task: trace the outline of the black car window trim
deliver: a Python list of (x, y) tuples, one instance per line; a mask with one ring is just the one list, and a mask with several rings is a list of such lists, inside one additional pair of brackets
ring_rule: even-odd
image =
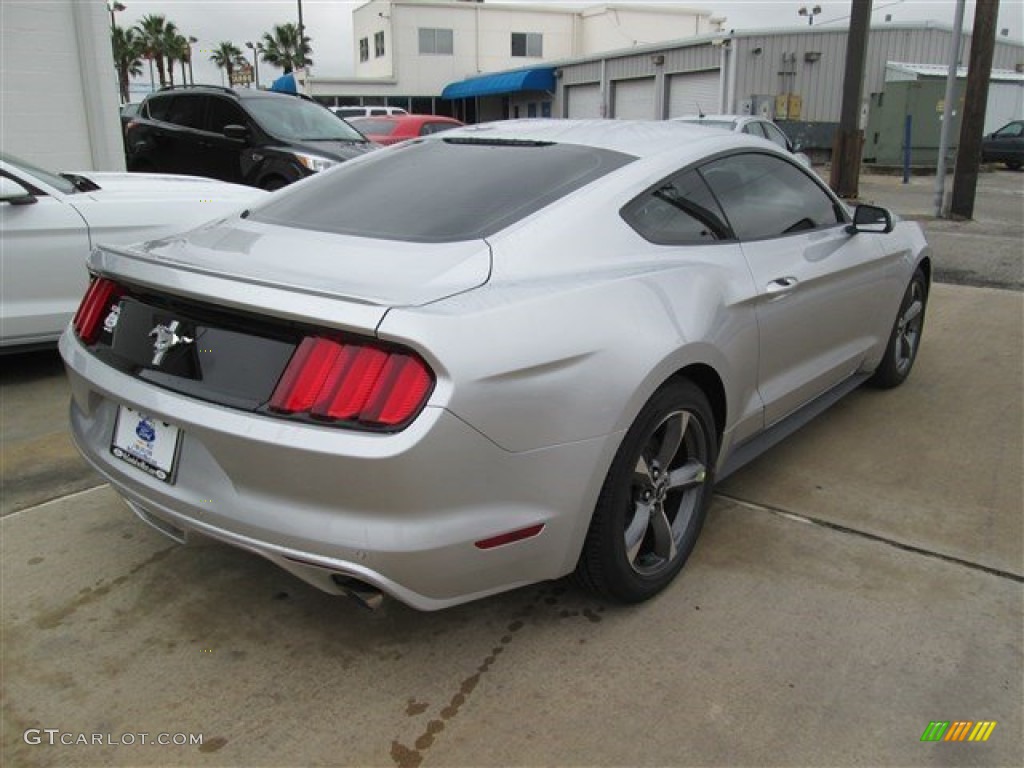
[[(0, 176), (7, 178), (19, 184), (26, 189), (27, 192), (37, 197), (52, 197), (47, 192), (30, 183), (25, 179), (12, 174), (5, 170), (0, 169)], [(73, 190), (68, 194), (74, 194)]]
[[(790, 154), (746, 150), (738, 151), (733, 149), (720, 152), (701, 160), (695, 167), (700, 170), (722, 159), (729, 157), (747, 155), (761, 155), (768, 156), (787, 163), (801, 173), (820, 189), (830, 201), (837, 220), (836, 224), (812, 229), (803, 229), (757, 238), (736, 238), (740, 243), (751, 243), (803, 235), (809, 232), (827, 232), (837, 227), (844, 227), (851, 222), (851, 218), (845, 206), (820, 179), (817, 175), (807, 169), (793, 159)], [(732, 231), (734, 231), (727, 211), (712, 188), (712, 193)]]

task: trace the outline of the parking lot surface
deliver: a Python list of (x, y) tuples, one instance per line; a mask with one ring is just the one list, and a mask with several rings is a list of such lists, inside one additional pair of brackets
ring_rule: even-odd
[[(566, 582), (542, 584), (438, 613), (417, 613), (391, 600), (376, 614), (317, 591), (258, 558), (214, 543), (181, 548), (137, 521), (116, 494), (77, 460), (66, 434), (66, 390), (55, 352), (9, 358), (0, 380), (2, 533), (3, 729), (0, 763), (15, 766), (186, 765), (466, 765), (1024, 765), (1024, 443), (1024, 294), (1014, 290), (935, 285), (916, 369), (904, 387), (889, 392), (859, 391), (720, 486), (703, 535), (682, 577), (657, 599), (634, 608), (603, 604)], [(997, 721), (986, 743), (921, 742), (930, 721)], [(141, 744), (141, 734), (202, 736), (202, 744)], [(94, 735), (101, 744), (60, 744)]]

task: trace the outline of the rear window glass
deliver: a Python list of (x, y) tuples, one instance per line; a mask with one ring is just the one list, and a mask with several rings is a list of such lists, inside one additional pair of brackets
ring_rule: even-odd
[(376, 153), (363, 160), (343, 165), (275, 196), (252, 212), (253, 220), (291, 227), (364, 237), (421, 242), (447, 242), (485, 238), (635, 159), (630, 155), (578, 145), (459, 138), (423, 141)]
[(354, 118), (347, 121), (354, 127), (364, 134), (379, 136), (387, 136), (392, 134), (397, 127), (396, 121), (367, 118)]

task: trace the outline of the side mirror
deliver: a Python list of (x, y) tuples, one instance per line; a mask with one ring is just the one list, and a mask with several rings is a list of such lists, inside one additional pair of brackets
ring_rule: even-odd
[(247, 127), (237, 124), (229, 124), (224, 127), (223, 134), (226, 138), (234, 140), (246, 140), (249, 135), (249, 131)]
[(847, 226), (846, 230), (849, 234), (866, 233), (877, 233), (882, 234), (891, 232), (893, 228), (892, 217), (886, 208), (867, 204), (860, 204), (855, 208), (853, 223)]
[(37, 202), (37, 198), (19, 183), (5, 176), (0, 176), (0, 202), (9, 203), (12, 205), (25, 205)]

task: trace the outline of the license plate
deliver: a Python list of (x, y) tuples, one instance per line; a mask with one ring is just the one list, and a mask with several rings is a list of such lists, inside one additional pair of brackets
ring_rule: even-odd
[(124, 406), (120, 406), (110, 451), (115, 457), (132, 465), (164, 482), (173, 483), (174, 473), (180, 430), (175, 426)]

